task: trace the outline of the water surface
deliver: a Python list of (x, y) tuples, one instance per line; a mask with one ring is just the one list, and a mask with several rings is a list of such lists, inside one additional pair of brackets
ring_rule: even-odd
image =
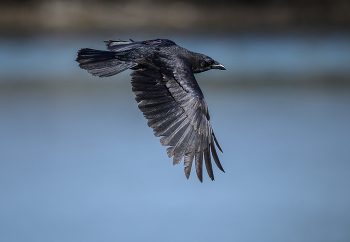
[(155, 241), (233, 241), (349, 241), (350, 211), (349, 207), (350, 161), (350, 89), (319, 88), (313, 89), (280, 87), (252, 88), (215, 88), (207, 85), (203, 87), (212, 117), (212, 124), (224, 152), (220, 155), (226, 174), (214, 168), (216, 181), (212, 182), (205, 174), (202, 185), (193, 173), (187, 181), (181, 165), (173, 166), (171, 159), (167, 158), (165, 149), (153, 135), (137, 107), (130, 85), (108, 84), (74, 85), (46, 85), (21, 88), (2, 87), (0, 98), (0, 138), (1, 152), (0, 187), (1, 241), (137, 241), (145, 239)]

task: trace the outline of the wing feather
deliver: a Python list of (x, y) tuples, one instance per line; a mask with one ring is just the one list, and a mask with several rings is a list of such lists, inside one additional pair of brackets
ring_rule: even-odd
[(184, 158), (184, 171), (187, 179), (189, 179), (190, 174), (194, 157), (195, 155), (196, 144), (198, 132), (192, 132), (191, 139), (190, 137), (188, 144), (189, 144), (187, 147)]
[(167, 109), (158, 111), (158, 112), (151, 113), (147, 113), (143, 115), (149, 120), (152, 119), (159, 119), (165, 117), (170, 114), (176, 111), (181, 110), (183, 113), (183, 110), (178, 106), (174, 106), (174, 107)]
[(177, 143), (174, 147), (174, 153), (173, 164), (180, 164), (180, 163), (182, 159), (185, 154), (188, 144), (188, 143), (194, 131), (190, 124), (184, 133), (183, 133), (181, 137)]
[(151, 119), (148, 120), (148, 123), (149, 127), (150, 127), (156, 131), (164, 131), (171, 123), (175, 121), (175, 119), (179, 117), (183, 112), (183, 110), (179, 109), (173, 112), (169, 113), (166, 114), (168, 115), (161, 116), (157, 118)]
[(189, 124), (189, 120), (184, 116), (184, 118), (183, 120), (172, 133), (168, 136), (162, 137), (160, 140), (161, 144), (165, 146), (174, 146), (178, 141), (181, 137), (183, 133), (181, 131), (186, 129)]
[(202, 182), (203, 180), (202, 174), (203, 156), (203, 135), (199, 135), (198, 142), (195, 155), (195, 166), (198, 179)]
[(212, 155), (216, 164), (221, 171), (225, 172), (219, 160), (215, 147), (214, 143), (213, 142), (210, 144)]
[[(159, 137), (160, 136), (164, 136), (163, 138), (166, 138), (174, 132), (186, 118), (186, 117), (185, 113), (183, 113), (179, 116), (172, 122), (163, 130), (162, 131), (154, 130), (155, 136)], [(162, 139), (159, 141), (165, 146), (167, 146), (166, 145), (162, 143)], [(163, 139), (164, 140), (166, 139)]]
[(212, 166), (210, 152), (208, 137), (205, 137), (204, 145), (205, 145), (203, 152), (204, 153), (204, 157), (206, 168), (206, 169), (211, 180), (214, 180), (214, 176)]

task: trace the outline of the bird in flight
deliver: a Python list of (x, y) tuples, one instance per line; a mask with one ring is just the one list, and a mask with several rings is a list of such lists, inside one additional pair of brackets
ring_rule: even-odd
[(163, 137), (159, 140), (163, 146), (168, 146), (167, 151), (169, 158), (173, 157), (173, 164), (179, 164), (184, 158), (184, 171), (188, 180), (193, 162), (195, 159), (195, 167), (198, 179), (202, 182), (203, 156), (209, 177), (214, 180), (211, 158), (211, 154), (219, 169), (224, 172), (216, 151), (216, 147), (222, 152), (211, 125), (208, 109), (204, 96), (193, 74), (213, 69), (225, 70), (225, 67), (208, 56), (190, 51), (177, 45), (173, 41), (165, 39), (157, 39), (138, 42), (132, 41), (105, 41), (108, 51), (104, 51), (85, 48), (78, 51), (78, 56), (76, 60), (81, 68), (86, 70), (94, 76), (107, 77), (115, 75), (128, 69), (132, 69), (132, 90), (136, 95), (135, 99), (139, 104), (138, 106), (148, 121), (148, 125), (152, 128), (156, 137)]

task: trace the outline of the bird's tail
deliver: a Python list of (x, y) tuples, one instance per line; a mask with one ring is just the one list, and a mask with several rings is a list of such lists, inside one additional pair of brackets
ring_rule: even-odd
[(134, 61), (123, 61), (116, 58), (115, 52), (107, 51), (103, 51), (86, 48), (84, 48), (78, 51), (78, 56), (76, 60), (81, 68), (87, 70), (91, 74), (95, 76), (104, 77), (115, 75), (123, 71), (133, 67), (137, 65)]

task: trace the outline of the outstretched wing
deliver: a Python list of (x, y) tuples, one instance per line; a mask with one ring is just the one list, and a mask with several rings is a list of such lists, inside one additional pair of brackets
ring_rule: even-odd
[(156, 137), (163, 137), (159, 140), (163, 146), (170, 146), (167, 150), (168, 156), (173, 158), (173, 164), (179, 164), (184, 156), (184, 171), (187, 178), (189, 178), (193, 161), (195, 160), (196, 173), (202, 183), (202, 175), (203, 155), (209, 177), (214, 180), (211, 158), (211, 153), (218, 168), (224, 172), (218, 157), (216, 150), (215, 145), (222, 151), (216, 139), (209, 120), (210, 119), (207, 106), (202, 93), (189, 66), (183, 62), (175, 68), (169, 64), (159, 56), (152, 61), (146, 58), (134, 60), (138, 63), (137, 69), (131, 72), (133, 91), (136, 95), (136, 101), (140, 102), (139, 108), (148, 120), (148, 124), (153, 130)]

